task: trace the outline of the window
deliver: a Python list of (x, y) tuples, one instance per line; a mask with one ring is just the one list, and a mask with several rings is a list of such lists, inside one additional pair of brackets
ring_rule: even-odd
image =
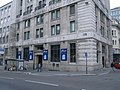
[(3, 19), (1, 19), (1, 24), (3, 24)]
[(2, 28), (0, 28), (0, 35), (2, 32)]
[(10, 12), (11, 8), (11, 6), (8, 7), (8, 12)]
[(29, 61), (29, 47), (27, 47), (22, 50), (24, 50), (23, 55), (23, 59), (26, 59), (24, 60)]
[(55, 35), (55, 25), (54, 25), (52, 26), (51, 27), (51, 35)]
[(8, 34), (6, 37), (6, 43), (8, 43)]
[(27, 40), (30, 39), (30, 31), (28, 31), (27, 34)]
[(60, 33), (60, 24), (56, 25), (56, 35), (59, 35)]
[(8, 16), (7, 20), (9, 23), (10, 19), (10, 16)]
[(39, 28), (41, 29), (36, 29), (36, 38), (43, 37), (43, 28)]
[(36, 17), (36, 24), (40, 24), (43, 23), (43, 19), (44, 19), (43, 15), (40, 15)]
[(76, 61), (76, 44), (74, 43), (70, 43), (70, 61), (71, 63), (75, 63)]
[(58, 3), (62, 0), (51, 0), (49, 3), (49, 5), (56, 4), (54, 3)]
[(26, 31), (28, 32), (24, 32), (24, 40), (29, 40), (30, 38), (30, 31)]
[(21, 0), (20, 5), (21, 6), (22, 6), (23, 0)]
[(55, 25), (51, 26), (51, 35), (59, 35), (60, 33), (60, 24)]
[(16, 29), (20, 29), (20, 23), (19, 21), (16, 25)]
[(26, 32), (24, 32), (24, 40), (26, 40)]
[(0, 38), (0, 44), (2, 44), (2, 38)]
[(25, 21), (25, 28), (31, 27), (30, 26), (30, 19), (26, 20)]
[(6, 23), (6, 18), (4, 18), (4, 23)]
[(51, 12), (51, 19), (53, 20), (60, 19), (60, 9), (56, 10), (55, 10)]
[(36, 29), (36, 38), (39, 38), (39, 29)]
[(70, 8), (70, 15), (75, 15), (75, 5), (71, 5)]
[(9, 31), (9, 27), (8, 25), (6, 31)]
[(5, 37), (3, 37), (3, 43), (5, 43)]
[(75, 21), (70, 21), (70, 32), (75, 32)]
[(51, 45), (51, 62), (60, 62), (60, 45)]
[(40, 28), (40, 37), (43, 37), (43, 28)]
[(17, 34), (17, 41), (19, 41), (19, 34)]

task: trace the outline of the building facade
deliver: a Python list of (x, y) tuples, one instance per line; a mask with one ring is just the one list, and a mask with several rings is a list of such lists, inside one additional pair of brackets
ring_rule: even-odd
[(111, 9), (111, 15), (113, 18), (118, 20), (120, 24), (120, 7), (116, 7), (116, 8)]
[(11, 21), (11, 14), (12, 2), (9, 3), (1, 7), (0, 8), (0, 65), (3, 65), (3, 59), (6, 58), (7, 58), (8, 54), (9, 43), (9, 39), (10, 27), (12, 22)]
[(113, 60), (120, 61), (120, 27), (119, 22), (115, 19), (113, 19), (112, 22), (112, 35), (113, 49)]
[(111, 30), (110, 13), (109, 0), (13, 0), (14, 5), (15, 9), (15, 14), (16, 16), (15, 23), (12, 24), (12, 28), (10, 38), (10, 44), (9, 51), (12, 51), (11, 57), (21, 59), (23, 59), (30, 62), (32, 67), (35, 69), (40, 62), (43, 67), (43, 69), (52, 70), (78, 71), (85, 71), (86, 65), (86, 61), (87, 59), (88, 70), (94, 70), (99, 69), (103, 67), (107, 67), (110, 63), (112, 58), (112, 37)]

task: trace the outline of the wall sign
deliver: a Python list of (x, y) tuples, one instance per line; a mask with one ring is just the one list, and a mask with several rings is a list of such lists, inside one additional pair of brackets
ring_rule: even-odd
[(44, 50), (43, 53), (43, 60), (48, 60), (48, 50)]
[(33, 50), (32, 50), (30, 51), (29, 52), (29, 60), (33, 60)]
[(18, 59), (22, 59), (22, 52), (20, 51), (18, 51)]
[(61, 60), (63, 61), (67, 61), (67, 49), (61, 49)]

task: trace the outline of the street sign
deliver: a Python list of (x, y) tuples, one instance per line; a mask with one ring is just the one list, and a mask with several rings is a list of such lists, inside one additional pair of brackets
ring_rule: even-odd
[(66, 49), (61, 49), (61, 60), (63, 61), (67, 61), (67, 49), (65, 48)]
[(33, 60), (33, 50), (32, 50), (30, 51), (29, 52), (29, 60)]
[(43, 60), (48, 60), (48, 50), (44, 50), (43, 53)]

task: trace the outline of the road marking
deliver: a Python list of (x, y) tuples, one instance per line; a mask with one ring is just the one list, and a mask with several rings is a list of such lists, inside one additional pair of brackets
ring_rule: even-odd
[(60, 85), (49, 83), (41, 82), (28, 80), (24, 80), (27, 82), (40, 84), (48, 85), (58, 87)]
[(0, 77), (2, 79), (6, 79), (13, 80), (15, 78), (5, 77)]
[(97, 76), (100, 76), (110, 73), (110, 71), (108, 72), (102, 73)]

